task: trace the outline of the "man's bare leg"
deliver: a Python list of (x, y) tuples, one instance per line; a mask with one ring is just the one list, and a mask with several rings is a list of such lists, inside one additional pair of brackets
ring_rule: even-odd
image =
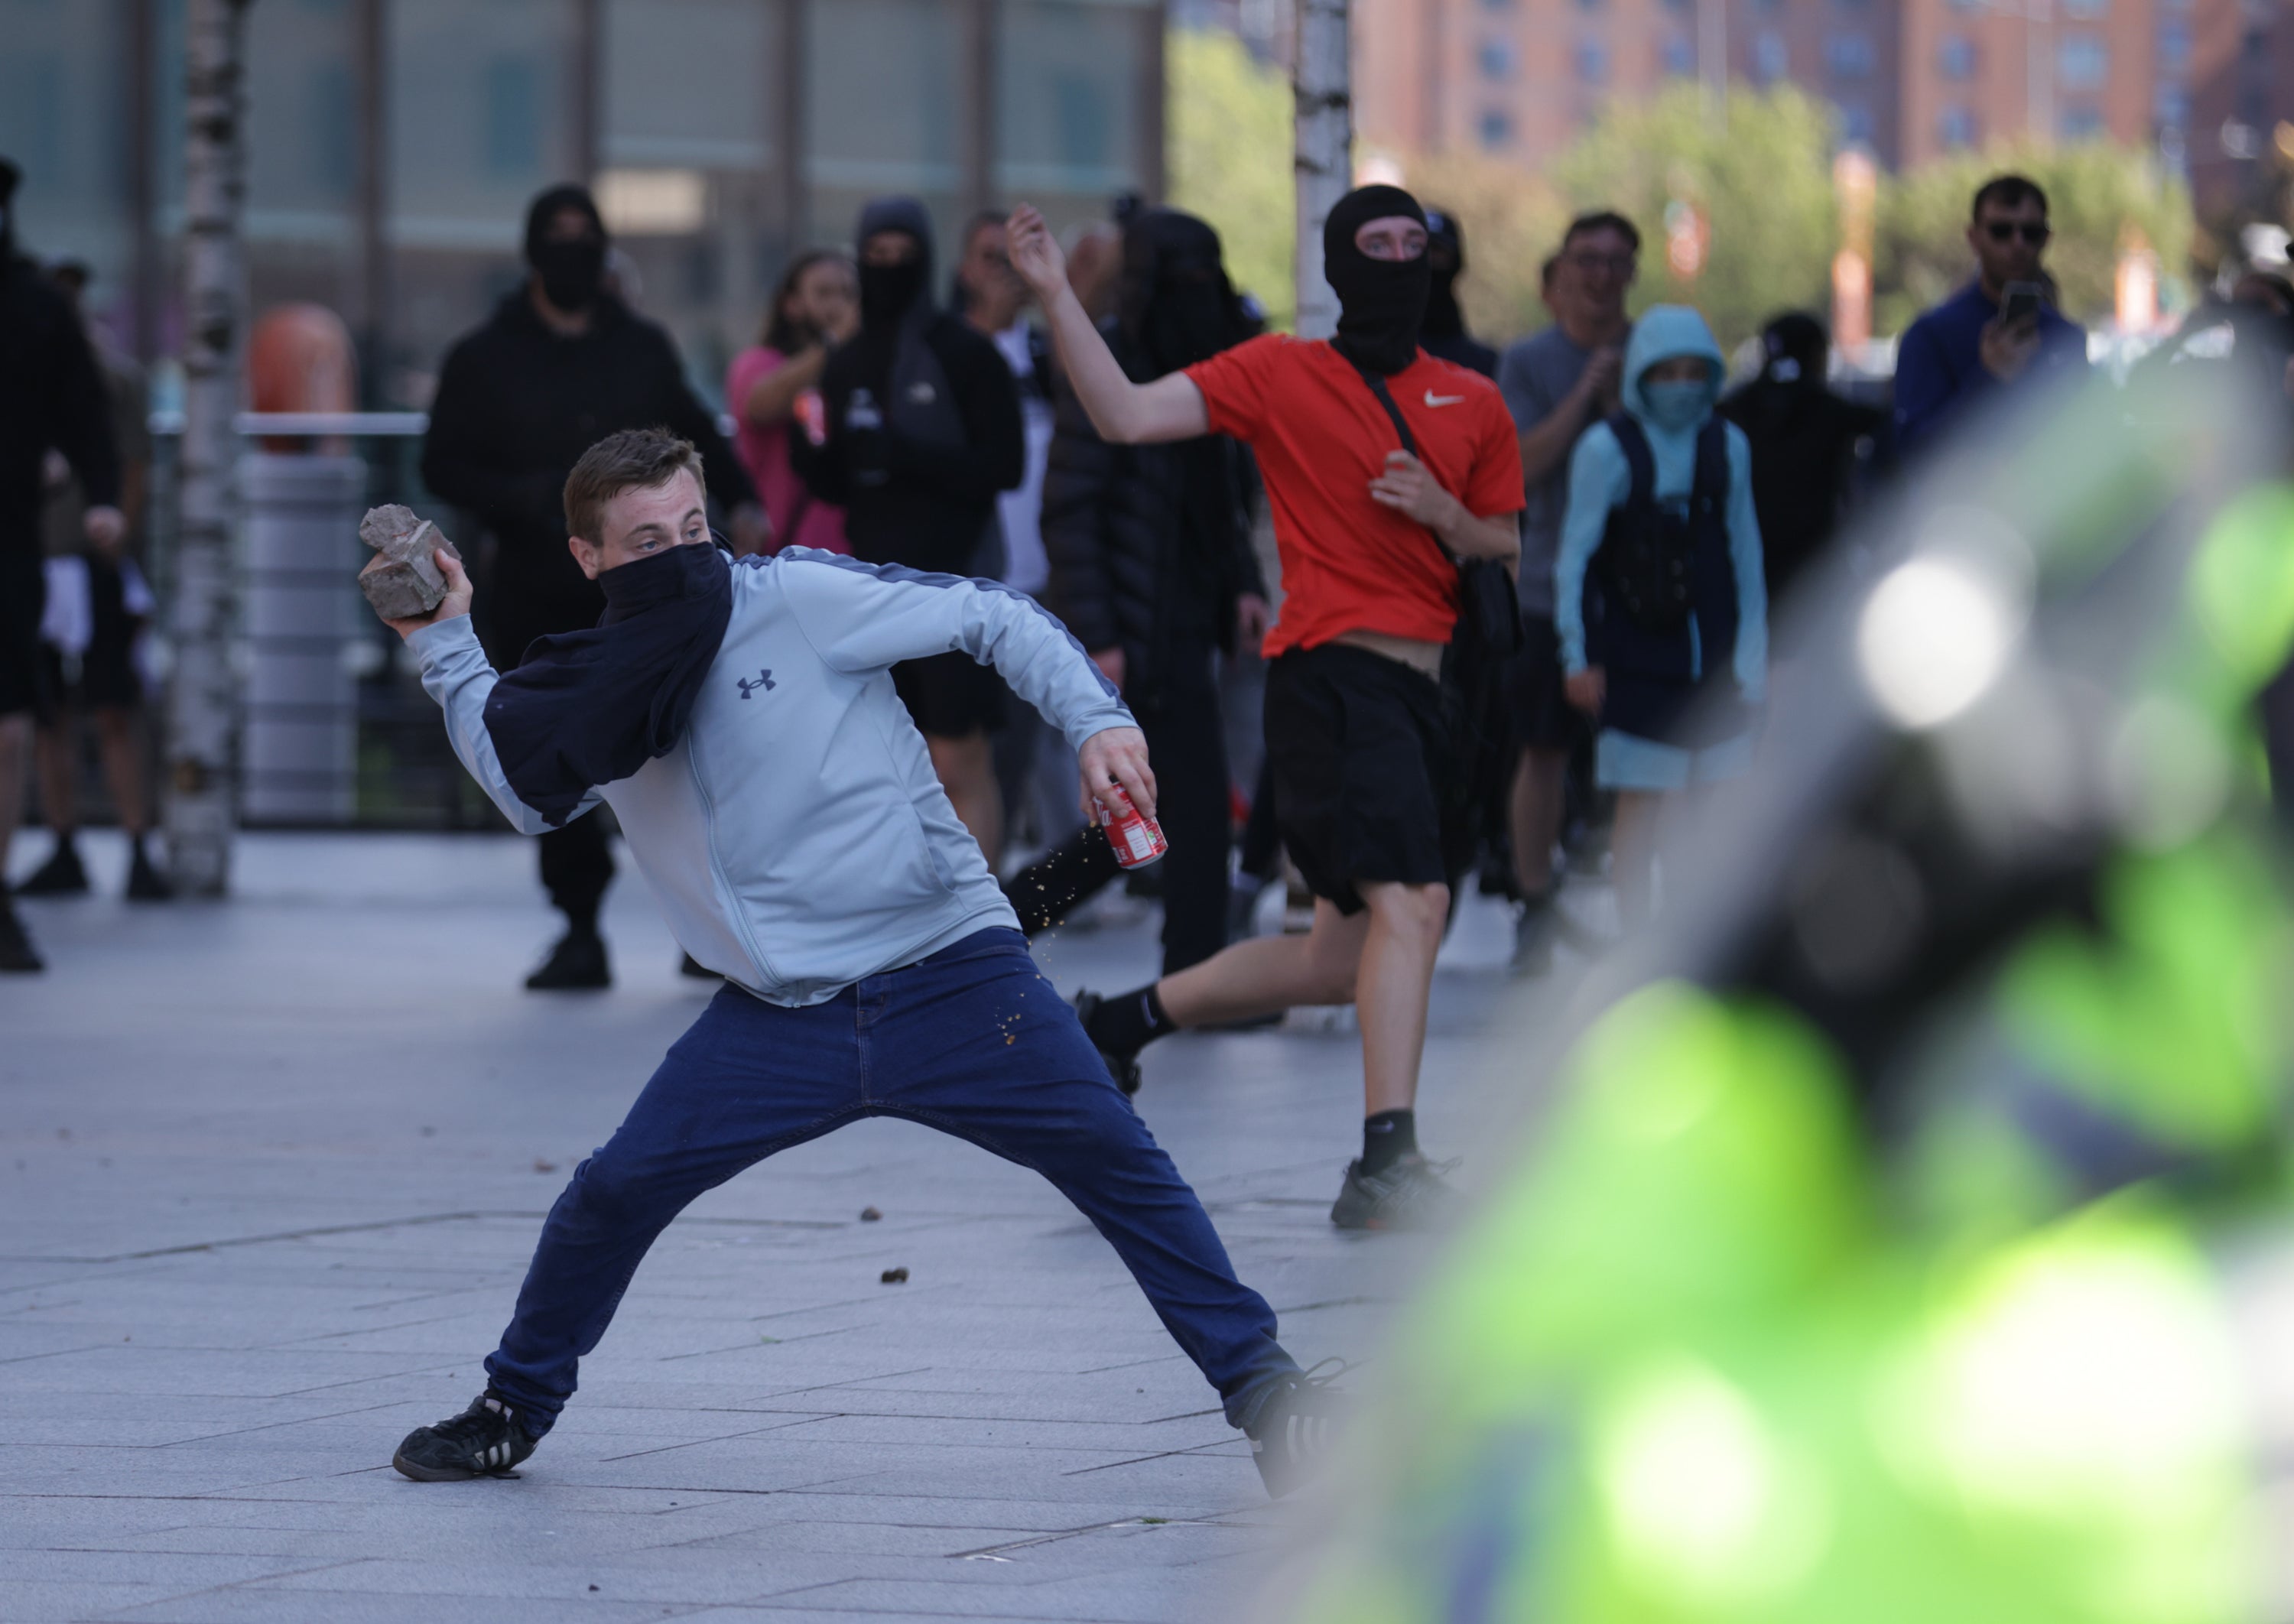
[(4, 878), (12, 837), (22, 816), (24, 784), (34, 730), (29, 711), (0, 716), (0, 878)]
[(979, 843), (992, 870), (1000, 857), (1003, 835), (1003, 809), (989, 735), (984, 730), (959, 738), (925, 735), (933, 768), (960, 819)]
[(113, 799), (120, 825), (133, 842), (140, 842), (149, 829), (150, 815), (143, 758), (136, 725), (137, 712), (122, 705), (95, 708), (94, 717), (106, 781)]
[(1172, 1024), (1181, 1027), (1227, 1025), (1277, 1014), (1293, 1007), (1344, 1004), (1355, 999), (1359, 966), (1372, 920), (1368, 910), (1349, 917), (1327, 899), (1316, 898), (1313, 925), (1307, 933), (1248, 938), (1157, 983), (1155, 992)]
[(1654, 792), (1623, 791), (1618, 793), (1612, 841), (1612, 871), (1623, 925), (1629, 935), (1648, 921), (1652, 912), (1655, 883), (1654, 866), (1665, 796)]
[(1524, 898), (1534, 901), (1547, 896), (1552, 885), (1551, 852), (1559, 837), (1565, 810), (1567, 753), (1533, 746), (1521, 750), (1511, 790), (1509, 823), (1516, 878)]
[(45, 820), (60, 842), (68, 840), (77, 828), (77, 775), (73, 770), (76, 715), (69, 710), (61, 711), (52, 726), (36, 729), (34, 751)]

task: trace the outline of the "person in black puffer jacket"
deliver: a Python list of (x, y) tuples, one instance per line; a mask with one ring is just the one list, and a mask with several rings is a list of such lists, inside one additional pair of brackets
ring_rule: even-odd
[[(1212, 655), (1264, 637), (1270, 615), (1247, 519), (1257, 478), (1247, 451), (1223, 434), (1159, 445), (1110, 446), (1095, 434), (1079, 402), (1062, 380), (1045, 485), (1042, 527), (1051, 567), (1049, 605), (1123, 693), (1147, 734), (1159, 783), (1159, 816), (1170, 847), (1163, 866), (1165, 974), (1208, 958), (1226, 945), (1231, 788)], [(1133, 378), (1146, 381), (1211, 357), (1258, 330), (1224, 272), (1217, 233), (1203, 221), (1173, 209), (1143, 208), (1127, 220), (1117, 313), (1102, 325), (1111, 349)], [(1116, 872), (1103, 836), (1087, 831), (1007, 887), (1026, 923), (1039, 929)]]

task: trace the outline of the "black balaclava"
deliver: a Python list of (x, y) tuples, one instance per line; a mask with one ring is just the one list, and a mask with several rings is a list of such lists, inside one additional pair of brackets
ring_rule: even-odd
[(1430, 289), (1431, 272), (1426, 254), (1407, 261), (1375, 260), (1357, 248), (1354, 236), (1363, 225), (1379, 219), (1400, 215), (1424, 224), (1425, 213), (1411, 193), (1388, 184), (1354, 188), (1336, 203), (1324, 224), (1324, 275), (1340, 300), (1340, 314), (1333, 346), (1357, 365), (1385, 376), (1401, 372), (1414, 360)]
[[(863, 331), (884, 332), (898, 326), (921, 301), (929, 307), (934, 240), (930, 215), (921, 202), (910, 197), (875, 199), (863, 207), (856, 228), (854, 247), (858, 264), (858, 283)], [(870, 265), (864, 251), (869, 238), (885, 231), (902, 231), (915, 240), (918, 253), (906, 263), (891, 266)]]
[(1816, 318), (1796, 311), (1778, 316), (1767, 324), (1762, 332), (1764, 360), (1762, 379), (1769, 384), (1807, 390), (1821, 390), (1826, 381), (1828, 341), (1824, 327)]
[(1118, 322), (1150, 379), (1207, 360), (1251, 335), (1252, 329), (1224, 268), (1219, 238), (1212, 226), (1190, 214), (1165, 207), (1136, 207), (1123, 223), (1123, 265), (1118, 287)]
[[(602, 290), (608, 238), (603, 221), (590, 191), (579, 185), (566, 184), (550, 188), (536, 197), (527, 211), (524, 256), (541, 282), (542, 291), (551, 304), (568, 313), (585, 310), (597, 301)], [(574, 208), (587, 216), (591, 227), (590, 233), (574, 240), (552, 240), (548, 234), (559, 212)]]
[(1454, 215), (1440, 208), (1428, 208), (1426, 214), (1428, 240), (1427, 253), (1430, 280), (1428, 297), (1420, 334), (1426, 339), (1453, 338), (1465, 333), (1463, 319), (1453, 288), (1466, 264), (1461, 229)]

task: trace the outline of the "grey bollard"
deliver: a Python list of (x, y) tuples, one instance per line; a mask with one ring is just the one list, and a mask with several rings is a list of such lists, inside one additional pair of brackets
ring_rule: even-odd
[(356, 690), (345, 647), (363, 631), (363, 613), (353, 581), (364, 553), (356, 532), (367, 494), (367, 464), (356, 457), (258, 453), (244, 455), (238, 467), (245, 534), (247, 679), (242, 775), (242, 813), (249, 823), (341, 824), (355, 814)]

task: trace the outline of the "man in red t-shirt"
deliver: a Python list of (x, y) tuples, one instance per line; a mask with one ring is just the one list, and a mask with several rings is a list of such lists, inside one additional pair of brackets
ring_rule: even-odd
[[(1170, 1029), (1239, 1022), (1302, 1004), (1355, 1004), (1363, 1039), (1366, 1106), (1363, 1156), (1349, 1165), (1331, 1220), (1345, 1228), (1395, 1227), (1436, 1216), (1450, 1192), (1416, 1146), (1413, 1110), (1434, 962), (1447, 916), (1449, 878), (1469, 860), (1470, 814), (1442, 714), (1439, 668), (1458, 613), (1458, 563), (1473, 557), (1517, 562), (1522, 487), (1517, 438), (1500, 394), (1486, 378), (1421, 353), (1417, 337), (1430, 284), (1424, 210), (1400, 188), (1371, 185), (1342, 198), (1324, 226), (1325, 272), (1342, 306), (1337, 337), (1325, 343), (1268, 335), (1151, 383), (1128, 378), (1067, 286), (1062, 253), (1036, 210), (1022, 207), (1010, 223), (1013, 263), (1041, 296), (1063, 368), (1099, 433), (1110, 442), (1137, 444), (1224, 432), (1253, 447), (1270, 498), (1282, 566), (1283, 606), (1264, 647), (1270, 659), (1265, 721), (1279, 826), (1317, 901), (1307, 936), (1253, 938), (1131, 994), (1080, 999), (1078, 1011), (1119, 1081), (1135, 1089), (1137, 1051)], [(1421, 455), (1403, 451), (1397, 411)]]

